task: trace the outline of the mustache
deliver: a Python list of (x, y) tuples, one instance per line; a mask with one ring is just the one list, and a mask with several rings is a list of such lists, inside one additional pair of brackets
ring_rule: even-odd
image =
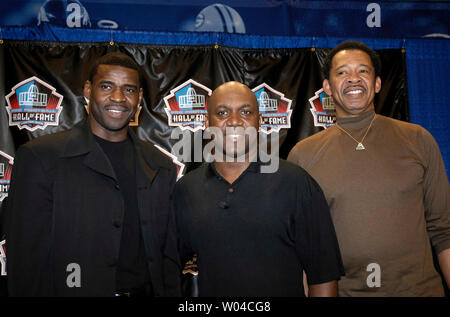
[(105, 105), (106, 110), (107, 109), (124, 110), (129, 110), (129, 107), (127, 107), (126, 103), (122, 102), (109, 102), (109, 103)]
[(241, 127), (227, 127), (224, 134), (227, 135), (245, 135), (245, 129)]
[(349, 85), (344, 88), (344, 92), (345, 91), (353, 89), (359, 89), (365, 91), (366, 89), (363, 85), (357, 84), (356, 85), (354, 84), (350, 85)]

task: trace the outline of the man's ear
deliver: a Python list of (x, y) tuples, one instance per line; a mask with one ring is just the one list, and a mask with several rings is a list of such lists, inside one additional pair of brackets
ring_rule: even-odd
[(142, 105), (143, 93), (143, 88), (140, 88), (139, 91), (139, 99), (138, 106)]
[(260, 113), (258, 113), (259, 120), (258, 125), (258, 131), (260, 131), (262, 123), (262, 114)]
[(208, 114), (206, 115), (205, 126), (207, 128), (209, 128), (209, 115)]
[(332, 95), (330, 85), (328, 79), (324, 79), (323, 84), (323, 89), (326, 94), (330, 96)]
[(375, 93), (378, 93), (381, 89), (381, 79), (378, 75), (375, 80)]
[(91, 89), (91, 82), (88, 80), (87, 79), (84, 85), (83, 90), (84, 97), (88, 99), (88, 100), (90, 99)]

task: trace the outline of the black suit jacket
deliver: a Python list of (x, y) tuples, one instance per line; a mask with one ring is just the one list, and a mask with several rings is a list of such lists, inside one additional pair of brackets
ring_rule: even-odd
[[(124, 210), (123, 200), (113, 168), (100, 146), (95, 141), (87, 119), (70, 130), (37, 138), (20, 147), (16, 154), (7, 207), (7, 267), (9, 296), (112, 296), (115, 289), (115, 269), (118, 261)], [(142, 142), (129, 130), (136, 151), (136, 187), (141, 228), (152, 284), (156, 296), (176, 296), (180, 294), (179, 277), (181, 270), (177, 252), (174, 224), (171, 209), (171, 196), (176, 179), (176, 169), (174, 164), (150, 143)], [(75, 281), (72, 263), (80, 267), (80, 287), (69, 287), (67, 280)]]

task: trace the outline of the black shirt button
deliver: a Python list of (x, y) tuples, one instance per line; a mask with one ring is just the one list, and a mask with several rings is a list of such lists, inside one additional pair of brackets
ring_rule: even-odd
[(233, 188), (229, 188), (228, 190), (231, 194), (232, 192), (233, 194), (234, 190)]
[(115, 228), (120, 228), (121, 226), (121, 225), (120, 221), (117, 221), (117, 220), (113, 222), (113, 224)]
[(120, 190), (120, 188), (119, 184), (115, 184), (115, 188), (118, 190)]
[(228, 203), (223, 201), (222, 201), (218, 203), (219, 207), (223, 208), (224, 209), (228, 209), (229, 207)]

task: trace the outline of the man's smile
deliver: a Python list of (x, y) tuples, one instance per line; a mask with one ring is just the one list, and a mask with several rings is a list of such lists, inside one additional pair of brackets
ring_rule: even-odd
[(119, 106), (106, 106), (105, 109), (109, 114), (111, 116), (117, 118), (121, 117), (125, 115), (128, 115), (129, 111), (129, 109), (125, 107)]
[(365, 93), (365, 89), (361, 87), (357, 86), (359, 87), (351, 86), (353, 87), (345, 88), (344, 90), (344, 94), (347, 95), (356, 95)]

